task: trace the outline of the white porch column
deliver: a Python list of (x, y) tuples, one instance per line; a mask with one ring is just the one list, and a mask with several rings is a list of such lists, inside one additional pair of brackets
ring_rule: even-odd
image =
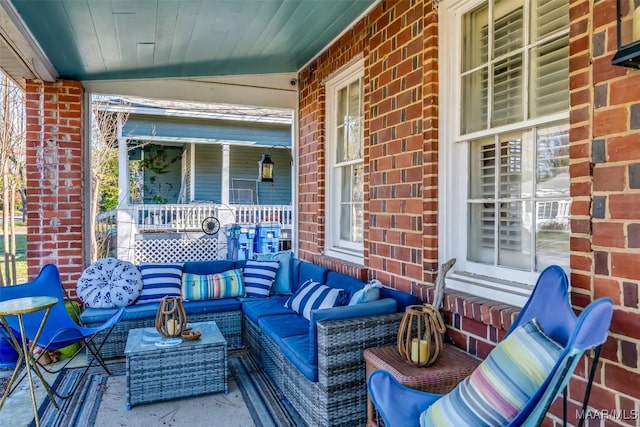
[(130, 173), (128, 152), (127, 145), (127, 138), (122, 136), (123, 122), (119, 120), (117, 126), (118, 150), (118, 180), (119, 196), (116, 219), (117, 243), (116, 255), (118, 259), (135, 262), (134, 257), (135, 236), (138, 232), (130, 196)]
[(135, 263), (135, 238), (138, 233), (138, 224), (134, 208), (130, 205), (128, 205), (117, 209), (117, 215), (116, 219), (117, 223), (117, 251), (116, 249), (117, 258), (123, 260)]
[(229, 144), (222, 144), (222, 157), (221, 180), (221, 203), (224, 205), (229, 205), (230, 181), (230, 148)]
[(123, 124), (121, 120), (118, 120), (117, 128), (118, 148), (118, 182), (119, 194), (118, 207), (122, 208), (130, 206), (130, 178), (129, 161), (127, 147), (127, 140), (122, 134)]

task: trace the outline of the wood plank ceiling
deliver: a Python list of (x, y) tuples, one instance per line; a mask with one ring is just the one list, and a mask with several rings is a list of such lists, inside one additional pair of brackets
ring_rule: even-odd
[(376, 0), (84, 0), (11, 0), (13, 6), (48, 58), (61, 78), (80, 80), (98, 80), (238, 75), (295, 72), (323, 49), (333, 39), (352, 24)]

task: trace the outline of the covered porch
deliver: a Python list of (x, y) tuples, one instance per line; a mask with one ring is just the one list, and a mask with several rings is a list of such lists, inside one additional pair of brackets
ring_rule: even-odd
[[(71, 290), (89, 261), (86, 206), (89, 133), (86, 127), (87, 94), (100, 93), (281, 108), (293, 110), (292, 172), (292, 248), (299, 259), (330, 267), (352, 277), (377, 279), (391, 288), (408, 292), (423, 302), (432, 301), (438, 266), (449, 258), (458, 258), (446, 295), (446, 337), (465, 352), (484, 359), (504, 336), (532, 290), (542, 254), (552, 254), (553, 262), (561, 261), (571, 281), (571, 310), (580, 311), (596, 298), (610, 296), (615, 307), (611, 329), (597, 365), (590, 354), (582, 358), (569, 386), (569, 408), (578, 407), (590, 365), (597, 371), (589, 415), (614, 425), (637, 425), (640, 402), (639, 270), (640, 248), (640, 156), (636, 143), (640, 120), (638, 70), (611, 65), (622, 37), (632, 36), (634, 1), (621, 0), (623, 16), (618, 16), (615, 1), (557, 0), (524, 2), (519, 0), (313, 1), (88, 2), (12, 0), (1, 4), (11, 55), (0, 55), (1, 62), (23, 83), (27, 93), (29, 184), (29, 272), (33, 278), (43, 263), (60, 264), (65, 287)], [(144, 209), (124, 208), (128, 228), (197, 226), (199, 218), (189, 221), (186, 207), (179, 207), (180, 214), (154, 210), (145, 203)], [(563, 174), (561, 196), (547, 197), (542, 190), (545, 150), (543, 141), (548, 134), (561, 135), (562, 149), (549, 157)], [(561, 424), (561, 407), (556, 403), (545, 417), (548, 425)], [(563, 246), (545, 246), (543, 238), (561, 235)], [(203, 216), (232, 204), (230, 188), (228, 204), (214, 203)], [(575, 411), (570, 424), (582, 423), (586, 414)], [(610, 413), (634, 417), (609, 422)], [(190, 200), (176, 200), (176, 205), (191, 205)]]

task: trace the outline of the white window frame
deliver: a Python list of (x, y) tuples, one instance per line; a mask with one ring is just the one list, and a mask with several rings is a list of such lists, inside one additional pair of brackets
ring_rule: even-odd
[[(439, 74), (440, 78), (439, 85), (439, 225), (438, 229), (439, 247), (439, 259), (441, 263), (456, 257), (457, 263), (447, 277), (447, 287), (456, 290), (517, 306), (523, 306), (531, 292), (539, 274), (535, 272), (527, 272), (485, 265), (467, 261), (467, 204), (469, 151), (467, 141), (490, 135), (512, 131), (556, 121), (569, 121), (569, 111), (538, 119), (532, 119), (493, 129), (460, 136), (460, 119), (461, 86), (458, 80), (461, 68), (462, 48), (462, 16), (487, 1), (483, 0), (452, 0), (440, 2), (438, 10), (439, 14)], [(459, 174), (462, 169), (465, 173)]]
[[(331, 77), (325, 83), (326, 105), (326, 113), (325, 134), (326, 138), (325, 161), (326, 170), (325, 185), (326, 194), (325, 201), (325, 237), (324, 254), (333, 257), (364, 266), (364, 242), (359, 243), (347, 241), (340, 239), (340, 201), (341, 175), (335, 172), (335, 157), (337, 141), (335, 137), (337, 104), (338, 100), (338, 91), (356, 80), (364, 77), (364, 62), (363, 58), (358, 58)], [(364, 163), (364, 146), (362, 159)]]

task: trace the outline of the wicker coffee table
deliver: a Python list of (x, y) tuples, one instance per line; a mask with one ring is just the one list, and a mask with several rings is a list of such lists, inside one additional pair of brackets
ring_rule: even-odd
[[(378, 347), (366, 349), (363, 354), (366, 362), (367, 380), (372, 371), (378, 369), (388, 370), (401, 384), (409, 387), (433, 393), (444, 394), (449, 392), (461, 381), (472, 373), (481, 361), (451, 345), (445, 344), (438, 358), (434, 364), (425, 368), (416, 367), (405, 362), (399, 353), (396, 346)], [(377, 426), (374, 406), (367, 396), (367, 427)]]
[(214, 321), (189, 324), (192, 329), (201, 331), (202, 335), (198, 340), (182, 342), (176, 346), (160, 347), (155, 344), (161, 337), (155, 328), (146, 328), (132, 329), (129, 333), (125, 349), (126, 363), (126, 388), (127, 408), (140, 404), (217, 392), (228, 392), (227, 343)]

